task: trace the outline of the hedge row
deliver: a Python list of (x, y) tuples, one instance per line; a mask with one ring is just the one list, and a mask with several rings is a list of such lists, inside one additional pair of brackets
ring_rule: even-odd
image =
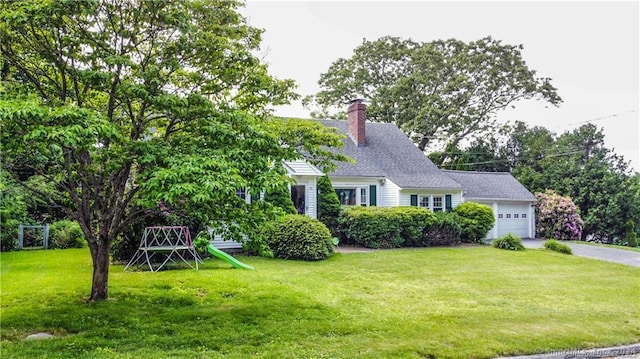
[(494, 223), (493, 213), (490, 207), (472, 202), (467, 202), (457, 207), (452, 212), (444, 213), (434, 213), (426, 209), (418, 207), (394, 207), (390, 208), (374, 207), (346, 207), (339, 218), (337, 231), (340, 235), (342, 242), (373, 248), (419, 247), (456, 245), (462, 242), (480, 242), (484, 239)]
[(340, 236), (340, 243), (352, 244), (370, 248), (421, 247), (436, 246), (454, 246), (464, 242), (476, 242), (484, 238), (493, 224), (493, 215), (489, 207), (473, 203), (466, 203), (457, 207), (461, 209), (448, 212), (434, 213), (427, 209), (418, 207), (346, 207), (341, 211), (335, 226), (331, 231), (321, 222), (303, 215), (287, 215), (264, 226), (254, 240), (257, 244), (260, 238), (264, 238), (266, 246), (275, 257), (286, 259), (321, 260), (330, 256), (333, 252), (332, 232)]

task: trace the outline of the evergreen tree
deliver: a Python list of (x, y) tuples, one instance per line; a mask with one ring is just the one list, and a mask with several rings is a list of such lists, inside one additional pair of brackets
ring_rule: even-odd
[(332, 185), (330, 178), (326, 175), (319, 178), (317, 183), (318, 195), (318, 219), (328, 227), (331, 231), (333, 236), (337, 236), (338, 218), (341, 212), (341, 206), (337, 195)]

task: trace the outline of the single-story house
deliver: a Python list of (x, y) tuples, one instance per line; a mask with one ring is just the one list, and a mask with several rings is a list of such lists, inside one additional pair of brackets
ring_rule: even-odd
[[(450, 210), (464, 201), (473, 201), (492, 206), (497, 222), (487, 238), (495, 238), (509, 232), (527, 238), (534, 237), (535, 225), (534, 212), (532, 208), (536, 198), (508, 173), (496, 173), (449, 171), (440, 170), (395, 124), (366, 122), (366, 106), (358, 99), (349, 105), (347, 121), (329, 120), (319, 120), (324, 126), (335, 128), (347, 137), (343, 140), (343, 147), (337, 150), (353, 159), (355, 163), (339, 163), (336, 169), (328, 174), (340, 201), (344, 205), (393, 207), (398, 206), (417, 206), (427, 208), (435, 212)], [(305, 214), (313, 218), (317, 218), (317, 178), (323, 175), (320, 170), (304, 161), (290, 161), (283, 164), (296, 183), (291, 189), (292, 199), (300, 214)], [(217, 237), (213, 244), (221, 248), (240, 248), (240, 243), (226, 242)]]
[(536, 200), (535, 196), (528, 190), (508, 172), (480, 172), (443, 170), (443, 172), (464, 187), (464, 200), (489, 205), (493, 210), (496, 222), (486, 238), (491, 239), (500, 237), (508, 233), (512, 233), (522, 238), (535, 238), (535, 212), (534, 207)]

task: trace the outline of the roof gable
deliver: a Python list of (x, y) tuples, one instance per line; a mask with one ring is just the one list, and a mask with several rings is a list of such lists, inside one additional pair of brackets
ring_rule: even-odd
[[(366, 132), (366, 146), (357, 146), (348, 136), (343, 141), (343, 147), (340, 152), (355, 160), (355, 163), (338, 163), (338, 168), (329, 174), (332, 176), (355, 177), (383, 177), (389, 179), (401, 188), (422, 189), (462, 189), (461, 185), (445, 174), (436, 166), (415, 145), (398, 127), (390, 123), (374, 123), (366, 122), (365, 126)], [(347, 135), (347, 121), (321, 120), (322, 124), (328, 127), (337, 128), (340, 133)]]
[(535, 196), (522, 185), (517, 179), (507, 172), (487, 172), (459, 171), (443, 170), (442, 172), (450, 177), (465, 187), (465, 197), (469, 198), (505, 200), (530, 201), (536, 201)]
[(289, 174), (294, 175), (320, 176), (324, 176), (323, 172), (313, 165), (303, 160), (294, 160), (292, 161), (283, 161), (283, 165), (287, 170)]

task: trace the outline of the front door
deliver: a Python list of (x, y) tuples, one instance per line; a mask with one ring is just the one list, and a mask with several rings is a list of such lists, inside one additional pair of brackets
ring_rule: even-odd
[(306, 190), (305, 185), (296, 185), (291, 187), (291, 198), (295, 207), (296, 207), (298, 214), (306, 214), (306, 200), (305, 196)]

